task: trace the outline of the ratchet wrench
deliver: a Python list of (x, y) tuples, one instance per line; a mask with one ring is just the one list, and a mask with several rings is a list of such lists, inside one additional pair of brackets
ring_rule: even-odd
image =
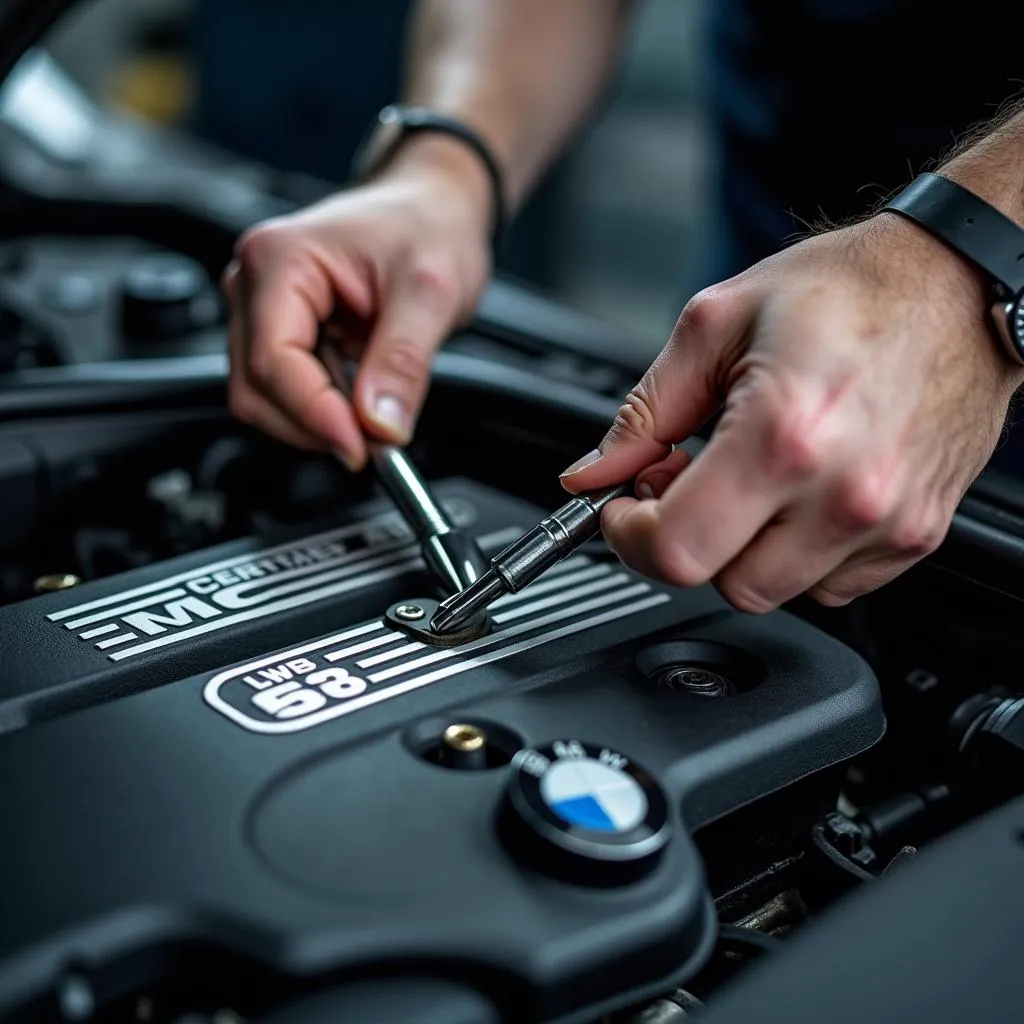
[[(446, 596), (459, 593), (477, 581), (487, 571), (488, 563), (474, 537), (453, 524), (404, 450), (397, 445), (368, 440), (367, 448), (378, 478), (419, 542), (426, 565)], [(317, 350), (317, 355), (327, 370), (334, 384), (347, 397), (351, 397), (351, 385), (345, 362), (334, 346), (322, 341)]]

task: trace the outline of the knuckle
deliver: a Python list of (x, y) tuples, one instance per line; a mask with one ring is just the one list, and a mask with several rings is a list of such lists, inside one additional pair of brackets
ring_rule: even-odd
[(407, 383), (419, 386), (427, 377), (430, 371), (430, 358), (423, 348), (410, 339), (402, 337), (390, 337), (379, 354), (378, 366), (384, 373)]
[(866, 470), (858, 470), (846, 474), (839, 482), (833, 504), (832, 514), (836, 524), (845, 531), (859, 532), (876, 528), (888, 520), (896, 509), (896, 501), (891, 485), (879, 475)]
[(828, 465), (829, 445), (820, 425), (816, 423), (814, 418), (803, 415), (797, 410), (786, 410), (776, 403), (767, 411), (765, 432), (766, 452), (766, 465), (768, 472), (777, 478), (788, 481), (805, 480), (816, 475)]
[(907, 515), (893, 527), (888, 538), (889, 546), (904, 555), (915, 557), (924, 557), (934, 552), (941, 544), (945, 537), (951, 517), (938, 510), (916, 510), (915, 514)]
[(241, 268), (249, 273), (260, 266), (271, 256), (280, 251), (288, 242), (290, 234), (288, 227), (283, 221), (273, 220), (252, 227), (241, 235), (235, 245), (235, 255)]
[(773, 610), (777, 607), (779, 602), (757, 585), (747, 581), (737, 580), (731, 577), (724, 577), (719, 581), (717, 589), (727, 602), (739, 611), (754, 615), (764, 614)]
[(454, 274), (436, 261), (420, 261), (412, 264), (408, 271), (411, 289), (424, 301), (439, 309), (455, 308), (458, 302), (458, 283)]
[(689, 344), (714, 336), (723, 323), (724, 313), (724, 297), (722, 286), (716, 285), (702, 290), (689, 299), (680, 313), (672, 333), (672, 340), (676, 343), (685, 340)]
[(655, 534), (651, 542), (649, 556), (652, 567), (657, 577), (673, 585), (683, 587), (697, 587), (708, 582), (710, 575), (684, 547), (674, 539)]
[(846, 606), (855, 598), (855, 594), (847, 592), (844, 588), (833, 585), (826, 587), (819, 585), (811, 593), (814, 599), (823, 606), (835, 608)]

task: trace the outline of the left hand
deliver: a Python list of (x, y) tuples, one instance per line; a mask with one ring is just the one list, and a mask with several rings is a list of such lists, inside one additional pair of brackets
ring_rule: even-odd
[[(741, 611), (763, 613), (806, 591), (825, 605), (841, 605), (891, 580), (940, 545), (959, 501), (993, 452), (1005, 420), (1009, 400), (1024, 376), (1000, 349), (987, 322), (988, 292), (980, 276), (942, 243), (894, 214), (882, 213), (864, 222), (805, 240), (690, 300), (660, 356), (626, 400), (600, 448), (565, 472), (562, 484), (573, 493), (609, 485), (637, 475), (637, 499), (621, 498), (606, 507), (601, 523), (608, 542), (626, 564), (646, 574), (685, 587), (713, 581), (725, 598)], [(692, 463), (670, 445), (691, 435), (724, 403), (723, 414), (708, 443)]]

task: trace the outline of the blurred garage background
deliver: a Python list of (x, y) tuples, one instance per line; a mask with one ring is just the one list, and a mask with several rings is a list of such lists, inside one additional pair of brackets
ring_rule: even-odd
[[(52, 54), (93, 97), (139, 117), (177, 126), (269, 165), (342, 181), (355, 147), (377, 110), (396, 97), (406, 0), (93, 0), (62, 21), (48, 44)], [(706, 79), (701, 24), (710, 0), (643, 0), (618, 80), (590, 129), (550, 175), (520, 219), (502, 255), (499, 269), (536, 285), (571, 306), (597, 314), (627, 329), (625, 333), (656, 353), (686, 298), (702, 284), (700, 256), (712, 231), (706, 198), (715, 158), (705, 120)]]

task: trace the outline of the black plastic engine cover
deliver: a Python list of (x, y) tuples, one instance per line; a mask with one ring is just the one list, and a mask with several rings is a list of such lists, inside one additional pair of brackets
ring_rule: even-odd
[[(363, 619), (409, 593), (427, 594), (431, 586), (409, 530), (390, 502), (350, 509), (334, 523), (278, 536), (250, 538), (0, 609), (0, 733), (67, 711), (165, 683)], [(454, 522), (476, 531), (485, 551), (496, 552), (528, 525), (537, 511), (522, 503), (464, 482), (451, 481), (437, 489)]]
[[(703, 871), (688, 831), (862, 750), (878, 739), (884, 726), (876, 683), (867, 665), (847, 648), (786, 613), (751, 618), (731, 611), (710, 588), (680, 592), (636, 577), (608, 558), (580, 554), (495, 611), (496, 632), (461, 648), (418, 647), (380, 618), (390, 602), (424, 593), (427, 582), (405, 535), (383, 555), (358, 527), (361, 550), (335, 554), (328, 568), (293, 565), (259, 578), (269, 587), (297, 587), (257, 606), (266, 613), (217, 628), (232, 613), (209, 615), (96, 651), (99, 639), (124, 635), (127, 604), (167, 598), (171, 588), (209, 600), (219, 573), (266, 559), (249, 543), (7, 608), (2, 619), (7, 733), (0, 740), (0, 817), (6, 838), (0, 846), (0, 1014), (50, 993), (70, 968), (104, 991), (144, 990), (175, 962), (170, 951), (202, 950), (201, 969), (216, 979), (223, 962), (244, 960), (266, 978), (324, 980), (379, 971), (452, 980), (481, 992), (517, 1020), (582, 1020), (685, 979), (707, 956), (715, 929)], [(573, 739), (613, 749), (637, 760), (668, 796), (671, 837), (659, 861), (644, 878), (604, 888), (558, 880), (524, 864), (499, 838), (495, 819), (512, 769), (452, 770), (424, 759), (423, 746), (452, 722), (474, 722), (515, 748)], [(463, 481), (437, 489), (495, 545), (536, 517), (538, 511)], [(736, 683), (736, 692), (713, 700), (663, 686), (650, 675), (663, 659), (710, 661)], [(10, 728), (38, 707), (62, 714), (26, 728)], [(311, 677), (329, 667), (342, 682), (326, 696)], [(279, 603), (343, 583), (353, 586), (281, 609)], [(53, 697), (70, 691), (83, 706), (99, 693), (103, 702), (73, 711)], [(116, 629), (80, 640), (80, 632), (116, 622)], [(129, 657), (111, 657), (169, 639)], [(319, 573), (348, 572), (314, 584)]]

